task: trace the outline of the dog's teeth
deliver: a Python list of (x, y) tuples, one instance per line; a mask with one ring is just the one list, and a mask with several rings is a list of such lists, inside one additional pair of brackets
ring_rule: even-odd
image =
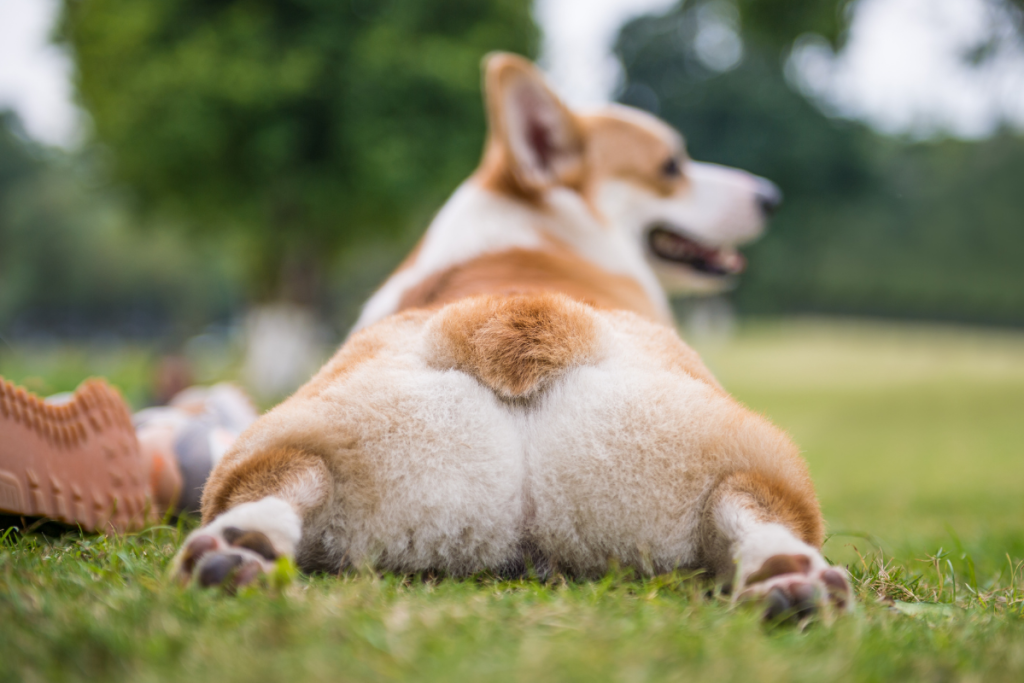
[(652, 247), (661, 257), (688, 264), (696, 269), (724, 274), (741, 272), (745, 267), (745, 260), (736, 250), (726, 249), (715, 249), (704, 246), (687, 238), (665, 231), (658, 231), (652, 235)]
[(720, 266), (733, 273), (742, 271), (745, 266), (745, 258), (736, 251), (720, 252), (719, 259)]

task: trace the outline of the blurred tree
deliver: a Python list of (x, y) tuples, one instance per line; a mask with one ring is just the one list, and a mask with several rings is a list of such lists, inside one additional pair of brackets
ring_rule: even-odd
[(342, 249), (366, 239), (394, 239), (411, 222), (423, 218), (474, 166), (483, 143), (484, 123), (479, 90), (479, 61), (486, 52), (500, 48), (530, 54), (537, 40), (528, 0), (161, 0), (64, 0), (60, 37), (73, 50), (78, 98), (91, 116), (95, 138), (109, 150), (114, 175), (136, 191), (143, 209), (171, 214), (198, 233), (232, 232), (246, 235), (248, 269), (255, 297), (265, 300), (280, 296), (304, 303), (317, 297), (324, 263)]
[[(120, 197), (90, 180), (96, 174), (88, 155), (69, 154), (40, 147), (23, 135), (16, 116), (0, 110), (0, 334), (30, 335), (42, 332), (76, 337), (95, 334), (145, 336), (164, 335), (177, 342), (210, 319), (226, 317), (239, 300), (238, 276), (213, 248), (198, 249), (166, 230), (149, 237), (134, 232)], [(0, 343), (0, 353), (9, 350)]]
[[(847, 2), (786, 2), (782, 0), (689, 0), (663, 16), (640, 18), (622, 29), (616, 48), (627, 74), (620, 100), (656, 112), (684, 133), (694, 158), (737, 166), (766, 176), (780, 184), (787, 199), (766, 237), (749, 249), (751, 265), (733, 298), (742, 311), (760, 313), (810, 311), (911, 316), (1024, 324), (1024, 232), (1020, 228), (1024, 197), (1016, 188), (1024, 174), (1024, 139), (1007, 131), (984, 142), (937, 141), (916, 144), (879, 136), (861, 124), (829, 117), (793, 87), (786, 75), (786, 58), (794, 41), (806, 31), (818, 32), (840, 42), (848, 17)], [(709, 46), (707, 35), (720, 37)]]
[(857, 0), (736, 0), (736, 6), (743, 18), (746, 36), (763, 45), (770, 45), (777, 48), (786, 48), (801, 34), (812, 32), (824, 36), (834, 44), (840, 41), (849, 18), (849, 11)]
[[(841, 43), (858, 0), (733, 0), (743, 19), (745, 36), (759, 44), (787, 50), (800, 35), (807, 33), (816, 33), (828, 39), (834, 46)], [(1024, 33), (1024, 0), (982, 0), (997, 9), (1009, 10), (1008, 15)]]

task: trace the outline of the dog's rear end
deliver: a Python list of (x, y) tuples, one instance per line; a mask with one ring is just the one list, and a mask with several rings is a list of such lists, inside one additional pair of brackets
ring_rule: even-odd
[[(805, 465), (784, 433), (731, 399), (670, 326), (669, 308), (650, 261), (672, 263), (676, 276), (714, 288), (743, 267), (733, 246), (759, 232), (768, 184), (734, 170), (709, 180), (687, 160), (679, 136), (652, 117), (620, 107), (585, 116), (573, 114), (549, 91), (533, 65), (510, 55), (490, 58), (485, 81), (491, 133), (481, 167), (440, 212), (418, 248), (367, 305), (357, 331), (312, 381), (254, 425), (216, 469), (204, 492), (204, 527), (191, 535), (178, 559), (178, 575), (209, 585), (250, 582), (279, 555), (296, 556), (302, 567), (336, 571), (353, 565), (407, 572), (430, 570), (462, 575), (482, 570), (564, 572), (587, 577), (605, 571), (611, 559), (649, 573), (703, 566), (729, 581), (736, 576), (741, 594), (767, 598), (772, 613), (850, 602), (848, 581), (821, 558), (822, 520)], [(699, 236), (714, 215), (719, 232)]]

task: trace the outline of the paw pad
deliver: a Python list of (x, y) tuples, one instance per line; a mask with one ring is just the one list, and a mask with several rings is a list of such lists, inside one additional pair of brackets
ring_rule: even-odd
[(183, 584), (195, 579), (202, 588), (220, 586), (231, 592), (254, 581), (263, 573), (268, 570), (279, 555), (268, 537), (262, 532), (251, 530), (247, 531), (234, 527), (225, 527), (218, 532), (200, 529), (187, 540), (178, 557), (176, 575)]
[(225, 582), (237, 568), (243, 564), (243, 558), (237, 554), (217, 553), (211, 553), (205, 557), (198, 568), (197, 579), (200, 585), (204, 587), (216, 586)]
[(838, 610), (846, 610), (852, 603), (852, 591), (844, 570), (833, 566), (814, 570), (811, 559), (802, 555), (777, 555), (771, 557), (756, 571), (748, 577), (745, 587), (738, 595), (738, 600), (759, 602), (763, 608), (763, 620), (775, 622), (797, 622), (820, 611), (823, 607), (830, 606)]

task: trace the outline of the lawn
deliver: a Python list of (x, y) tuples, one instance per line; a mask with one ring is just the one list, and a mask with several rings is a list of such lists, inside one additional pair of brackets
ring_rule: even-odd
[[(370, 574), (289, 579), (233, 597), (169, 585), (165, 571), (182, 529), (159, 528), (122, 538), (8, 533), (0, 545), (0, 681), (126, 681), (441, 680), (806, 681), (1023, 681), (1024, 677), (1024, 433), (1024, 334), (910, 325), (801, 320), (744, 325), (731, 340), (695, 339), (711, 368), (737, 397), (788, 429), (805, 450), (832, 534), (824, 549), (831, 559), (850, 565), (861, 603), (855, 614), (801, 628), (761, 626), (756, 614), (708, 592), (708, 584), (681, 573), (641, 580), (619, 571), (598, 582), (506, 582), (485, 576), (463, 581)], [(121, 354), (20, 349), (16, 360), (0, 353), (0, 374), (50, 390), (64, 389), (74, 373), (103, 372), (123, 384), (129, 397), (143, 397), (148, 351), (139, 349)]]

